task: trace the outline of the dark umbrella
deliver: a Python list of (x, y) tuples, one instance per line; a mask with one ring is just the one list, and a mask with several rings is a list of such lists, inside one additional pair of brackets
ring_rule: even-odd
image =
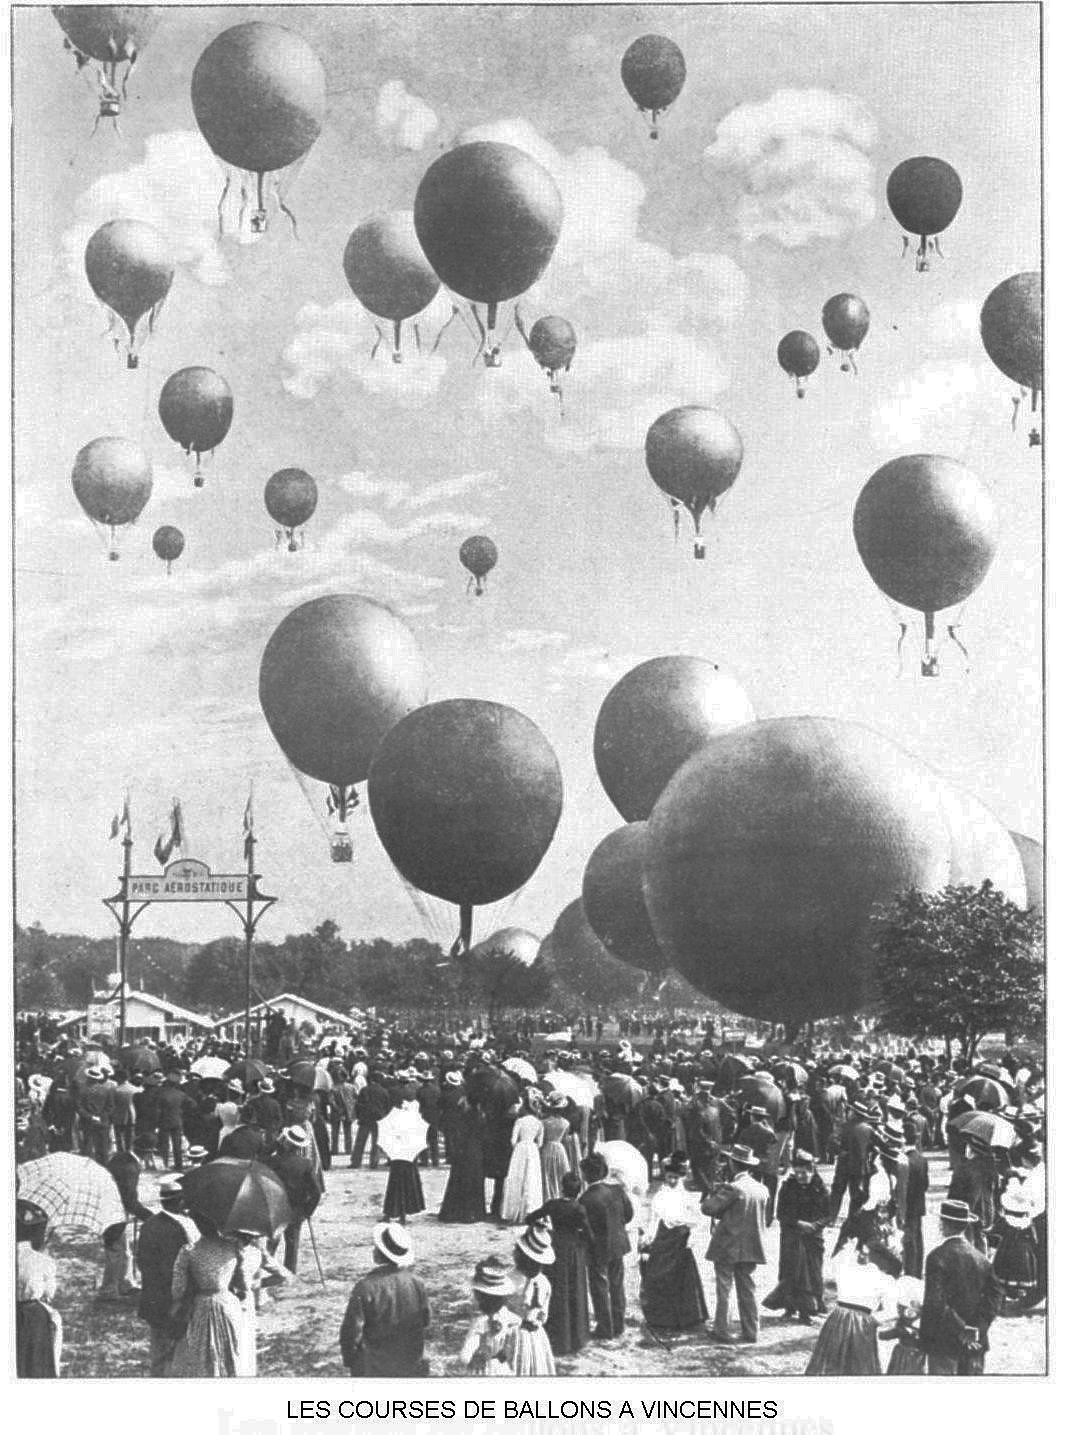
[(188, 1209), (209, 1219), (222, 1234), (246, 1231), (271, 1238), (292, 1221), (292, 1213), (284, 1185), (269, 1167), (257, 1161), (224, 1157), (218, 1158), (188, 1172), (182, 1182)]
[(758, 1078), (754, 1076), (746, 1076), (739, 1082), (739, 1091), (743, 1102), (748, 1105), (758, 1105), (764, 1107), (772, 1121), (778, 1121), (785, 1113), (785, 1100), (783, 1094), (771, 1078)]
[(332, 1086), (332, 1082), (327, 1072), (313, 1061), (305, 1059), (296, 1059), (291, 1061), (286, 1069), (288, 1075), (294, 1084), (309, 1090), (328, 1090)]
[(1011, 1122), (996, 1115), (990, 1111), (965, 1112), (950, 1120), (949, 1124), (965, 1135), (976, 1137), (984, 1141), (991, 1147), (1010, 1149), (1018, 1141), (1018, 1135), (1015, 1127)]
[(119, 1059), (126, 1069), (132, 1073), (148, 1073), (161, 1069), (161, 1064), (158, 1056), (154, 1050), (141, 1046), (126, 1046), (119, 1052)]
[(1000, 1082), (984, 1076), (973, 1076), (957, 1084), (955, 1091), (956, 1096), (968, 1095), (974, 1100), (977, 1107), (998, 1110), (1008, 1105), (1008, 1093)]
[(723, 1058), (719, 1068), (719, 1080), (727, 1088), (732, 1088), (740, 1077), (750, 1074), (753, 1069), (753, 1063), (747, 1058), (735, 1053), (729, 1053)]
[(253, 1082), (258, 1081), (267, 1075), (268, 1069), (265, 1063), (257, 1059), (245, 1057), (236, 1061), (227, 1068), (225, 1075), (226, 1080), (239, 1079), (246, 1088)]

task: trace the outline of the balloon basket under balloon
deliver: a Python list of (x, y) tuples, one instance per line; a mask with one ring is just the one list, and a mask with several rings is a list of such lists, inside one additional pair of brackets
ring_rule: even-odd
[(112, 97), (108, 97), (101, 100), (99, 112), (99, 118), (110, 118), (117, 119), (121, 113), (121, 103), (119, 99)]
[(921, 676), (928, 678), (935, 678), (939, 676), (939, 661), (936, 657), (932, 657), (921, 661)]
[(135, 354), (128, 354), (126, 360), (126, 366), (128, 370), (135, 370), (139, 368), (139, 357)]
[(115, 550), (111, 550), (108, 554), (108, 558), (110, 562), (115, 562), (119, 561), (120, 556), (119, 552)]
[(353, 863), (353, 844), (350, 834), (345, 831), (339, 831), (330, 836), (330, 851), (331, 861), (335, 863)]
[(706, 546), (702, 542), (694, 545), (693, 555), (695, 560), (704, 560), (706, 557)]
[(1028, 446), (1032, 448), (1042, 446), (1042, 437), (1040, 433), (1037, 429), (1032, 429), (1029, 434), (1028, 442)]
[(194, 477), (194, 488), (200, 489), (204, 487), (204, 477), (202, 473), (197, 472)]
[(250, 229), (253, 234), (262, 234), (266, 232), (268, 216), (265, 209), (254, 211), (250, 219)]

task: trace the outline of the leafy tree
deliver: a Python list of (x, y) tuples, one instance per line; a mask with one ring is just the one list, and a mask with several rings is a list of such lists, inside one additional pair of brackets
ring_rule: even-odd
[(245, 999), (245, 957), (243, 939), (224, 937), (212, 941), (199, 948), (190, 959), (185, 971), (183, 1005), (195, 1012), (210, 1012), (221, 1015), (243, 1008)]
[(950, 1055), (953, 1041), (959, 1041), (963, 1057), (971, 1060), (982, 1037), (994, 1031), (1023, 1032), (1042, 1027), (1044, 1004), (1044, 970), (1041, 920), (1035, 912), (1022, 910), (986, 881), (980, 888), (953, 885), (934, 895), (912, 890), (900, 895), (884, 915), (875, 943), (875, 978), (881, 1002), (881, 1024), (887, 1029), (905, 1036), (943, 1038)]

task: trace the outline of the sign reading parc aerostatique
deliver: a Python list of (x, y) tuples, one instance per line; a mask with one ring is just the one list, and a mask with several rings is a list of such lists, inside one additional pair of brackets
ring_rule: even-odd
[(182, 859), (171, 864), (160, 874), (130, 875), (127, 880), (126, 896), (131, 901), (162, 902), (243, 902), (248, 900), (250, 879), (247, 873), (222, 874), (212, 873), (206, 864), (194, 859)]

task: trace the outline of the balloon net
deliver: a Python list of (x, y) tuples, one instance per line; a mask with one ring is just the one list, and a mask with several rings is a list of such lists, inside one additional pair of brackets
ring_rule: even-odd
[(271, 212), (278, 211), (288, 219), (294, 237), (299, 238), (297, 218), (288, 198), (307, 157), (303, 156), (290, 166), (276, 171), (252, 172), (221, 163), (224, 179), (217, 207), (218, 231), (221, 236), (229, 236), (244, 244), (256, 243), (268, 230)]

